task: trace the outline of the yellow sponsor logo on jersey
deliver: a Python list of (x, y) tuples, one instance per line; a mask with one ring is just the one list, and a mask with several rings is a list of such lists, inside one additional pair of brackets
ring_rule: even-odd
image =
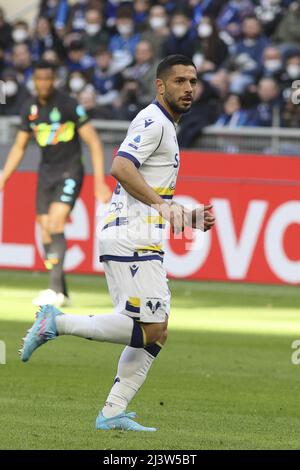
[(128, 299), (128, 303), (133, 307), (140, 307), (141, 302), (140, 299), (140, 298), (133, 297), (129, 297)]
[(147, 216), (146, 215), (145, 220), (148, 224), (164, 224), (164, 218), (161, 216)]
[(162, 244), (157, 244), (159, 245), (150, 245), (138, 247), (135, 248), (135, 251), (154, 251), (161, 252), (162, 250)]
[(175, 191), (175, 188), (171, 189), (168, 187), (153, 187), (152, 189), (158, 194), (161, 196), (166, 196), (168, 195), (173, 196)]

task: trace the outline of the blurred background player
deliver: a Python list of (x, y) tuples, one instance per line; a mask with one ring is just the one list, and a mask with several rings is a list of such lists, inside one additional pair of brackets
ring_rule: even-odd
[(50, 304), (60, 306), (67, 304), (69, 299), (63, 268), (63, 264), (66, 251), (66, 242), (64, 234), (65, 224), (79, 194), (82, 186), (84, 170), (81, 158), (81, 149), (79, 137), (87, 144), (91, 153), (95, 184), (94, 189), (96, 198), (103, 202), (109, 201), (111, 193), (104, 180), (104, 159), (102, 146), (96, 132), (89, 122), (89, 119), (83, 107), (72, 98), (55, 89), (54, 85), (55, 79), (54, 67), (48, 62), (42, 61), (36, 65), (33, 76), (37, 96), (28, 98), (22, 107), (21, 114), (22, 123), (14, 144), (10, 151), (0, 179), (0, 189), (2, 189), (23, 158), (32, 133), (43, 155), (39, 167), (38, 184), (36, 198), (37, 220), (40, 225), (45, 257), (45, 265), (50, 271), (50, 288), (41, 292), (39, 296), (32, 301), (36, 305)]
[(190, 58), (180, 55), (170, 55), (158, 64), (156, 84), (156, 100), (140, 112), (132, 122), (113, 162), (111, 173), (118, 181), (107, 216), (102, 225), (100, 240), (100, 260), (103, 264), (109, 290), (114, 306), (114, 312), (106, 315), (66, 315), (51, 306), (42, 307), (35, 324), (29, 331), (20, 350), (22, 360), (26, 362), (37, 347), (58, 335), (73, 335), (97, 341), (105, 341), (127, 345), (120, 356), (116, 378), (105, 405), (96, 420), (96, 430), (118, 429), (151, 432), (157, 429), (142, 426), (131, 419), (136, 414), (127, 412), (127, 407), (145, 381), (152, 364), (166, 340), (171, 297), (165, 268), (163, 262), (162, 242), (165, 225), (165, 220), (169, 221), (174, 231), (179, 234), (187, 226), (207, 231), (214, 226), (214, 218), (210, 212), (211, 206), (202, 206), (192, 211), (172, 201), (179, 169), (180, 156), (176, 135), (176, 124), (182, 115), (190, 110), (194, 98), (197, 81), (196, 68)]

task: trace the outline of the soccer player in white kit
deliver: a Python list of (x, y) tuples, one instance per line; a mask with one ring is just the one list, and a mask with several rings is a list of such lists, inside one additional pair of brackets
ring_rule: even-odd
[(74, 335), (89, 339), (118, 343), (126, 345), (120, 357), (115, 381), (105, 403), (96, 420), (96, 428), (101, 430), (118, 429), (138, 431), (155, 431), (155, 428), (142, 426), (134, 420), (136, 414), (127, 412), (128, 405), (144, 382), (151, 366), (166, 340), (168, 320), (170, 309), (170, 293), (163, 263), (163, 250), (162, 241), (166, 220), (175, 232), (182, 232), (186, 225), (206, 231), (213, 227), (215, 220), (210, 211), (212, 206), (202, 206), (192, 212), (172, 201), (180, 163), (179, 150), (176, 135), (176, 124), (182, 114), (188, 112), (192, 104), (197, 81), (196, 67), (189, 58), (181, 55), (171, 55), (162, 60), (158, 66), (156, 83), (157, 91), (156, 99), (136, 116), (132, 122), (112, 164), (111, 174), (117, 179), (118, 183), (111, 201), (109, 211), (99, 229), (101, 261), (103, 265), (110, 294), (115, 308), (111, 314), (83, 316), (64, 314), (52, 306), (43, 306), (37, 316), (37, 320), (27, 334), (20, 352), (22, 360), (26, 363), (35, 349), (50, 339), (63, 335)]

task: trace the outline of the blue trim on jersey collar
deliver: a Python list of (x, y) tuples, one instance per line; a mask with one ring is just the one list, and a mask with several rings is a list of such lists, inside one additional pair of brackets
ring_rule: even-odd
[(168, 111), (156, 100), (155, 100), (151, 103), (154, 104), (155, 104), (172, 123), (173, 124), (174, 124), (174, 120)]

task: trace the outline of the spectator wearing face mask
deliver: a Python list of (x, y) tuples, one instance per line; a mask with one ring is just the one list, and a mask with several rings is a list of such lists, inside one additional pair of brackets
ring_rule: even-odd
[(12, 29), (10, 24), (6, 21), (5, 16), (4, 10), (0, 7), (0, 39), (2, 43), (6, 45), (6, 48), (11, 48), (13, 42), (11, 34), (12, 33)]
[(64, 59), (66, 55), (64, 47), (62, 43), (56, 34), (54, 29), (51, 25), (50, 20), (46, 17), (40, 17), (38, 18), (31, 45), (31, 50), (32, 56), (34, 61), (39, 61), (45, 51), (49, 50), (53, 50), (58, 54), (60, 58)]
[(27, 22), (22, 20), (19, 20), (14, 23), (12, 27), (12, 35), (13, 45), (26, 43), (27, 45), (31, 45), (31, 40), (29, 31), (29, 27)]
[(112, 58), (112, 53), (107, 49), (102, 47), (96, 52), (95, 57), (96, 64), (92, 78), (92, 82), (97, 94), (97, 104), (103, 106), (112, 108), (112, 107), (119, 97), (119, 93), (123, 85), (123, 79), (122, 75), (115, 67)]
[(253, 113), (251, 120), (251, 125), (262, 127), (276, 127), (281, 125), (281, 119), (282, 107), (283, 103), (281, 97), (280, 89), (278, 83), (274, 79), (270, 78), (262, 78), (259, 82), (257, 88), (257, 93), (260, 101)]
[(228, 48), (224, 41), (219, 36), (219, 32), (215, 22), (213, 19), (207, 16), (203, 16), (202, 19), (197, 28), (198, 37), (195, 41), (193, 60), (199, 73), (215, 72), (226, 59), (228, 54)]
[(148, 26), (146, 30), (142, 33), (141, 39), (151, 42), (154, 51), (154, 55), (158, 58), (160, 58), (162, 44), (170, 33), (168, 25), (168, 17), (166, 11), (164, 7), (160, 5), (154, 5), (150, 10), (148, 21)]
[(86, 89), (90, 87), (93, 88), (93, 86), (89, 84), (87, 78), (84, 73), (77, 71), (75, 71), (70, 73), (68, 78), (67, 81), (67, 91), (70, 95), (76, 99), (78, 99), (78, 97), (79, 93)]
[(191, 28), (192, 22), (188, 15), (184, 12), (178, 12), (173, 15), (171, 19), (170, 28), (171, 26), (171, 32), (162, 45), (161, 56), (164, 57), (168, 55), (175, 54), (181, 54), (186, 56), (192, 58), (194, 49), (195, 39), (195, 31)]
[(66, 31), (67, 34), (72, 32), (83, 33), (85, 29), (86, 20), (85, 19), (85, 15), (88, 8), (88, 3), (90, 3), (86, 0), (78, 0), (71, 6), (70, 10), (69, 15), (67, 22)]
[(96, 10), (95, 8), (91, 8), (86, 11), (85, 18), (85, 32), (82, 38), (83, 43), (86, 49), (89, 54), (94, 55), (98, 48), (102, 46), (108, 47), (109, 39), (109, 35), (107, 31), (104, 26), (103, 16), (100, 10)]
[(280, 77), (280, 83), (284, 100), (287, 101), (289, 100), (294, 89), (293, 83), (300, 80), (300, 50), (292, 50), (286, 55), (285, 60), (284, 69)]
[(297, 51), (293, 53), (291, 53), (287, 56), (286, 61), (285, 69), (286, 75), (285, 74), (288, 83), (291, 84), (292, 81), (300, 78), (300, 50)]
[(114, 64), (119, 71), (123, 70), (132, 63), (137, 43), (139, 42), (140, 38), (140, 33), (135, 33), (134, 27), (134, 23), (131, 14), (126, 10), (120, 10), (117, 17), (116, 22), (116, 27), (117, 33), (111, 38), (109, 46), (110, 50), (112, 51)]
[(85, 32), (83, 36), (83, 42), (86, 49), (91, 55), (94, 55), (97, 50), (102, 46), (107, 47), (109, 40), (109, 34), (104, 25), (103, 17), (102, 13), (98, 10), (93, 8), (86, 11), (85, 19), (86, 23), (85, 28)]
[(25, 86), (18, 83), (16, 73), (14, 70), (7, 69), (3, 74), (2, 79), (5, 83), (5, 91), (6, 103), (0, 106), (0, 116), (8, 116), (19, 115), (20, 110), (25, 100), (31, 95)]
[(281, 75), (283, 71), (283, 58), (279, 48), (273, 46), (269, 46), (264, 49), (263, 54), (261, 67), (260, 74), (261, 77), (269, 77), (274, 78), (279, 80)]

